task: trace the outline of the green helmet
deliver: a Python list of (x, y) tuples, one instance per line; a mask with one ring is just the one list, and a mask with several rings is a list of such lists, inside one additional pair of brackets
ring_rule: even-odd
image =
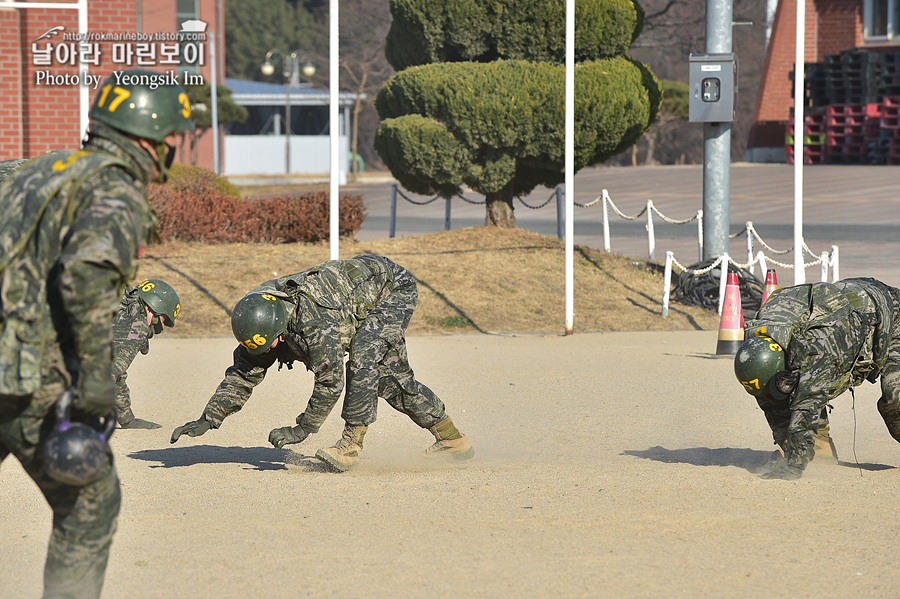
[(754, 336), (744, 341), (736, 353), (734, 361), (734, 371), (738, 380), (751, 395), (761, 397), (766, 391), (770, 380), (780, 371), (785, 370), (784, 349), (770, 337)]
[(181, 308), (179, 297), (173, 288), (168, 284), (163, 281), (156, 279), (150, 279), (144, 281), (138, 285), (138, 295), (143, 302), (147, 305), (154, 314), (164, 317), (165, 325), (169, 327), (173, 327)]
[(191, 118), (190, 104), (186, 91), (172, 78), (162, 73), (145, 69), (129, 69), (115, 72), (104, 82), (96, 96), (89, 112), (89, 117), (112, 128), (138, 137), (156, 141), (164, 140), (166, 136), (176, 131), (194, 130), (195, 126)]
[(284, 301), (270, 293), (252, 293), (247, 295), (238, 302), (233, 310), (231, 320), (233, 333), (238, 341), (250, 354), (255, 355), (261, 354), (268, 350), (272, 342), (287, 329), (289, 317), (288, 311)]

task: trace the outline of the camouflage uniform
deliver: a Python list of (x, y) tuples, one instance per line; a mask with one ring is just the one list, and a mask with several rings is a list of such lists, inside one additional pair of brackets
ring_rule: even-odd
[(882, 392), (878, 407), (892, 436), (900, 442), (900, 291), (871, 278), (852, 278), (833, 283), (812, 283), (781, 289), (773, 293), (759, 310), (756, 319), (744, 322), (745, 336), (761, 335), (771, 337), (785, 349), (786, 368), (797, 377), (797, 385), (785, 400), (779, 401), (767, 393), (758, 400), (772, 430), (775, 442), (784, 450), (788, 465), (802, 469), (813, 458), (820, 413), (830, 400), (866, 380), (873, 383), (880, 377)]
[(262, 381), (268, 368), (276, 362), (291, 368), (294, 361), (301, 361), (315, 376), (315, 385), (305, 410), (296, 421), (308, 434), (317, 432), (344, 390), (344, 354), (350, 354), (346, 366), (347, 384), (342, 417), (349, 426), (367, 426), (376, 420), (377, 398), (382, 396), (391, 407), (407, 415), (422, 428), (432, 427), (446, 416), (444, 404), (430, 389), (416, 380), (409, 364), (404, 334), (417, 304), (416, 279), (404, 268), (381, 256), (361, 255), (349, 260), (327, 262), (303, 272), (264, 283), (250, 293), (271, 293), (289, 302), (292, 312), (282, 342), (264, 354), (252, 356), (240, 345), (234, 352), (234, 362), (205, 408), (203, 418), (214, 428), (219, 428), (224, 418), (240, 410), (249, 398), (253, 387)]
[(53, 424), (52, 406), (63, 389), (93, 380), (112, 380), (112, 325), (125, 281), (135, 276), (139, 248), (148, 243), (159, 221), (148, 202), (146, 185), (155, 172), (151, 157), (122, 134), (99, 123), (92, 123), (92, 135), (83, 150), (53, 153), (35, 159), (20, 168), (0, 189), (0, 277), (0, 462), (12, 452), (39, 487), (53, 511), (53, 525), (44, 572), (44, 597), (99, 597), (120, 505), (120, 488), (111, 452), (107, 446), (108, 461), (97, 479), (84, 487), (70, 487), (51, 479), (43, 468), (39, 448)]
[(145, 355), (149, 352), (149, 339), (154, 335), (153, 328), (148, 324), (147, 311), (137, 293), (138, 287), (130, 287), (123, 295), (113, 329), (113, 339), (114, 361), (111, 373), (115, 379), (117, 392), (116, 407), (118, 424), (126, 428), (135, 418), (131, 405), (130, 392), (126, 383), (127, 371), (138, 353)]

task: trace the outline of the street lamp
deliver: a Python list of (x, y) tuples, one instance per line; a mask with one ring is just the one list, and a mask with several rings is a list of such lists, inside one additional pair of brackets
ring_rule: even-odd
[(264, 63), (261, 67), (261, 72), (267, 76), (274, 74), (275, 68), (271, 61), (276, 54), (282, 58), (282, 73), (285, 79), (285, 91), (286, 95), (285, 114), (285, 174), (290, 174), (291, 105), (290, 96), (292, 86), (299, 86), (299, 76), (301, 72), (307, 78), (312, 77), (316, 71), (315, 65), (306, 60), (300, 65), (300, 55), (296, 51), (289, 54), (285, 54), (278, 50), (270, 50), (266, 54)]

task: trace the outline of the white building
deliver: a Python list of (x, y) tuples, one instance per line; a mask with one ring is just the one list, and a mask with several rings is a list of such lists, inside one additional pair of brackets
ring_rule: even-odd
[[(225, 84), (232, 92), (233, 101), (247, 109), (250, 115), (245, 123), (234, 123), (226, 126), (224, 175), (276, 175), (295, 174), (328, 176), (330, 169), (329, 92), (303, 85), (291, 87), (289, 98), (285, 85), (226, 78)], [(353, 93), (343, 92), (339, 95), (340, 110), (339, 155), (348, 158), (340, 163), (340, 177), (343, 182), (349, 169), (349, 156), (350, 108), (356, 99)], [(286, 135), (286, 109), (290, 105), (290, 136)]]

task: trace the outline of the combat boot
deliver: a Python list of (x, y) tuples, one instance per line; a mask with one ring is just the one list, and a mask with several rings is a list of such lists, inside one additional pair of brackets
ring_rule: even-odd
[(834, 443), (829, 433), (830, 428), (828, 422), (819, 421), (817, 437), (815, 441), (815, 455), (814, 460), (823, 461), (835, 464), (838, 464), (838, 457)]
[(363, 439), (367, 431), (368, 426), (354, 426), (346, 425), (344, 429), (340, 440), (333, 446), (320, 449), (316, 452), (316, 457), (341, 472), (346, 471), (357, 463), (363, 446)]
[(474, 448), (468, 438), (459, 431), (449, 417), (446, 417), (428, 429), (435, 436), (436, 442), (423, 452), (423, 457), (429, 458), (442, 457), (450, 457), (458, 460), (471, 459), (474, 455)]

